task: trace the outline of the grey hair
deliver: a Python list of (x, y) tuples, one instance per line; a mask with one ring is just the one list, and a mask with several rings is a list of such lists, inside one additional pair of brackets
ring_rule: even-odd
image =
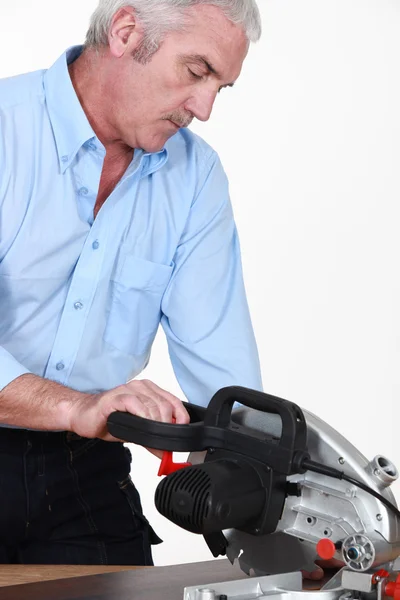
[(260, 40), (262, 30), (260, 13), (255, 0), (100, 0), (97, 8), (92, 16), (85, 43), (86, 47), (92, 47), (96, 48), (108, 45), (108, 36), (113, 17), (118, 10), (124, 7), (132, 7), (144, 28), (144, 38), (140, 46), (135, 53), (134, 58), (142, 63), (146, 63), (159, 48), (164, 36), (171, 31), (181, 29), (185, 23), (185, 13), (188, 8), (200, 4), (205, 4), (219, 7), (228, 19), (235, 24), (243, 27), (246, 36), (251, 43)]

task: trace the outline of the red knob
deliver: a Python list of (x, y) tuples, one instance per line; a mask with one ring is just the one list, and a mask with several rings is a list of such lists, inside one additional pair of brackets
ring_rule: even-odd
[(336, 550), (335, 545), (333, 541), (327, 538), (322, 538), (318, 542), (316, 547), (317, 553), (321, 559), (325, 560), (329, 560), (333, 558), (335, 554)]
[(385, 595), (394, 598), (394, 600), (400, 600), (400, 574), (399, 574), (396, 579), (395, 581), (391, 581), (386, 584), (385, 589)]

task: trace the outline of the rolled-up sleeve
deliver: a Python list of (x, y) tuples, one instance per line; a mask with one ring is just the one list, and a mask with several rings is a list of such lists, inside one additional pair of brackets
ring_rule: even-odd
[(0, 346), (0, 391), (6, 387), (10, 383), (15, 379), (24, 374), (31, 372), (22, 365), (8, 352), (4, 348)]
[[(15, 379), (20, 376), (30, 372), (21, 364), (4, 348), (0, 345), (0, 391)], [(7, 141), (4, 134), (4, 125), (2, 115), (0, 111), (0, 162), (1, 166), (0, 175), (0, 264), (1, 262), (1, 244), (4, 231), (7, 225), (7, 219), (3, 213), (4, 189), (6, 186), (6, 171), (5, 160), (6, 154), (5, 149)], [(0, 290), (0, 314), (10, 309), (6, 306)]]
[(208, 161), (197, 193), (193, 201), (186, 225), (174, 258), (174, 268), (171, 280), (163, 298), (161, 323), (166, 335), (173, 369), (186, 398), (195, 404), (207, 405), (216, 390), (229, 385), (239, 385), (261, 390), (262, 384), (258, 353), (247, 301), (243, 279), (239, 241), (229, 196), (228, 181), (218, 156), (213, 152)]

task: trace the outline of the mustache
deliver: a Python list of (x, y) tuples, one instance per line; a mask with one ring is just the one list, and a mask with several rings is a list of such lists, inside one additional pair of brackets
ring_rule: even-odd
[(193, 116), (191, 115), (186, 115), (179, 112), (174, 112), (164, 117), (165, 120), (171, 120), (177, 125), (182, 128), (185, 128), (189, 126), (193, 120)]

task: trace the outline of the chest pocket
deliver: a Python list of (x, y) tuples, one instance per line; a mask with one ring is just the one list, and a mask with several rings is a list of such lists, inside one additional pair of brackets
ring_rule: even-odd
[(148, 351), (153, 341), (159, 325), (161, 314), (161, 300), (172, 274), (173, 267), (127, 256), (111, 283), (111, 303), (104, 336), (105, 341), (122, 352), (133, 355), (143, 354)]

